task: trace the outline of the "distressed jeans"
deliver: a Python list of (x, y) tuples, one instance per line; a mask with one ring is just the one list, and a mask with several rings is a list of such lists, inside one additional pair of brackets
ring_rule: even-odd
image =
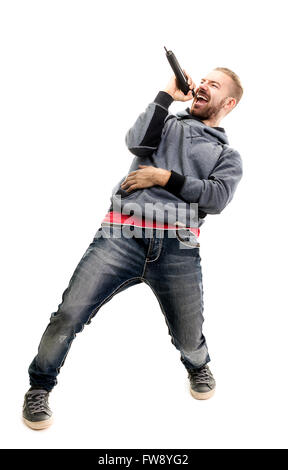
[(203, 291), (200, 249), (193, 244), (191, 232), (187, 229), (166, 230), (153, 228), (140, 228), (128, 233), (128, 226), (101, 226), (79, 262), (71, 278), (56, 312), (51, 314), (49, 323), (43, 334), (38, 348), (38, 352), (28, 369), (31, 386), (40, 386), (50, 391), (57, 383), (57, 377), (64, 363), (75, 336), (89, 324), (100, 308), (117, 294), (131, 286), (145, 282), (155, 294), (164, 317), (172, 343), (180, 352), (180, 358), (187, 370), (199, 367), (210, 361), (205, 338), (202, 332), (203, 316)]

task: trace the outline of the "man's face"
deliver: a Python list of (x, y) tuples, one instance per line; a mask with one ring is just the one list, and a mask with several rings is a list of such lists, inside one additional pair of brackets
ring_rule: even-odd
[(227, 102), (226, 98), (230, 96), (231, 90), (231, 83), (232, 79), (227, 75), (220, 71), (211, 71), (206, 77), (201, 79), (199, 87), (195, 90), (198, 97), (193, 100), (190, 112), (201, 119), (204, 120), (215, 118), (223, 108), (225, 102)]

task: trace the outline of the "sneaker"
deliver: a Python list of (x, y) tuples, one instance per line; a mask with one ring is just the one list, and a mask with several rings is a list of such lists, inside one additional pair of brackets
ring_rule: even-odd
[(208, 399), (214, 395), (216, 384), (215, 380), (207, 364), (197, 369), (190, 369), (188, 373), (188, 377), (190, 382), (190, 392), (195, 399), (202, 400)]
[(47, 390), (43, 389), (30, 388), (25, 395), (24, 399), (23, 410), (23, 420), (26, 425), (31, 428), (35, 430), (40, 430), (49, 427), (52, 422), (52, 412), (48, 405), (48, 399), (49, 393)]

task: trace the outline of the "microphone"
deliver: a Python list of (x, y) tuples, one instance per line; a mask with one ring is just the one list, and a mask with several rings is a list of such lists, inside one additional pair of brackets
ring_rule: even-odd
[[(179, 63), (174, 53), (170, 50), (168, 51), (164, 45), (164, 48), (166, 52), (166, 56), (173, 70), (176, 77), (176, 82), (179, 89), (186, 95), (190, 90), (188, 82), (186, 76)], [(194, 89), (191, 89), (193, 97), (195, 97), (195, 93)]]

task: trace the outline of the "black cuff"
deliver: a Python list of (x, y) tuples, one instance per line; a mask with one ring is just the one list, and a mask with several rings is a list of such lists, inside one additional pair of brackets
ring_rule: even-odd
[(161, 105), (167, 109), (167, 111), (169, 107), (174, 100), (170, 94), (164, 91), (160, 91), (155, 98), (154, 101), (155, 102)]
[(185, 181), (185, 176), (178, 173), (173, 170), (171, 170), (171, 175), (168, 181), (164, 187), (167, 191), (173, 193), (174, 195), (178, 195)]

